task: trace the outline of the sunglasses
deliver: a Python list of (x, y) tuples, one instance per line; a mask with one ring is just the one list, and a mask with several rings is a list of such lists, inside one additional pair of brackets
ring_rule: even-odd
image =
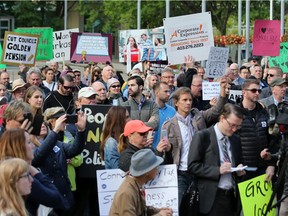
[(149, 133), (145, 132), (143, 133), (139, 133), (140, 136), (145, 136)]
[(244, 89), (250, 91), (254, 94), (258, 91), (259, 94), (261, 94), (262, 90), (260, 89)]
[(115, 88), (120, 88), (120, 85), (113, 85), (110, 87)]
[(64, 86), (63, 85), (64, 89), (68, 90), (69, 89), (74, 89), (74, 86)]
[(267, 74), (267, 76), (274, 77), (276, 75), (271, 74)]
[(78, 74), (75, 74), (75, 76), (80, 77), (82, 75)]

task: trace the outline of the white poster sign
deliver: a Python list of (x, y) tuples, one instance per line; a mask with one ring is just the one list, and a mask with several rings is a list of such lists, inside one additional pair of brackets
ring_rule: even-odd
[(208, 60), (208, 52), (211, 46), (214, 46), (214, 41), (212, 25), (211, 16), (211, 12), (202, 13), (182, 16), (167, 18), (164, 19), (164, 28), (166, 41), (166, 45), (168, 57), (168, 62), (171, 64), (182, 64), (184, 61), (184, 56), (192, 55), (196, 61), (204, 60)]
[(211, 47), (209, 54), (209, 57), (206, 65), (206, 69), (205, 76), (211, 78), (219, 77), (223, 76), (226, 70), (228, 57), (229, 57), (229, 49), (224, 47)]
[[(178, 216), (178, 191), (177, 172), (176, 165), (174, 164), (172, 165), (164, 165), (159, 167), (157, 175), (155, 179), (148, 182), (148, 183), (142, 187), (145, 188), (145, 197), (147, 206), (151, 205), (157, 208), (168, 207), (173, 209), (173, 216)], [(124, 180), (126, 173), (119, 169), (113, 169), (111, 170), (97, 170), (96, 173), (97, 177), (98, 193), (99, 207), (101, 216), (108, 216), (113, 200), (114, 195)]]
[(28, 34), (24, 34), (6, 31), (5, 34), (3, 49), (2, 58), (2, 63), (9, 65), (13, 65), (20, 66), (18, 65), (22, 63), (28, 66), (34, 66), (36, 58), (37, 52), (37, 48), (39, 40), (39, 36), (38, 35)]
[(216, 97), (217, 98), (219, 97), (220, 93), (220, 82), (202, 82), (202, 99), (205, 100), (211, 100), (211, 99)]
[(235, 102), (239, 102), (237, 101), (242, 99), (242, 91), (240, 90), (230, 90), (229, 93), (229, 98), (227, 98)]
[(77, 28), (73, 28), (75, 29), (71, 29), (59, 31), (54, 31), (53, 34), (53, 52), (54, 57), (53, 61), (57, 62), (68, 61), (70, 60), (70, 55), (71, 37), (71, 32), (79, 32), (79, 29)]

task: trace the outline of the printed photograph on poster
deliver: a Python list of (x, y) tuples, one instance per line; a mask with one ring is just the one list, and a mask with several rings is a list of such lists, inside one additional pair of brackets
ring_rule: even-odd
[(39, 36), (38, 35), (28, 34), (21, 34), (13, 32), (10, 32), (6, 31), (5, 33), (3, 49), (2, 58), (2, 62), (7, 64), (10, 65), (14, 65), (19, 66), (19, 64), (24, 64), (27, 66), (34, 66), (35, 64), (36, 57), (37, 53), (37, 48), (39, 40)]
[(128, 30), (123, 30), (119, 31), (119, 37), (118, 41), (119, 47), (119, 62), (129, 62), (129, 55), (130, 57), (130, 62), (134, 65), (139, 62), (147, 60), (148, 61), (166, 61), (167, 59), (166, 51), (165, 47), (164, 28), (156, 28), (154, 29)]
[(91, 33), (78, 33), (72, 32), (71, 39), (70, 62), (80, 63), (99, 62), (104, 63), (107, 61), (111, 62), (112, 60), (112, 50), (113, 38), (111, 34)]
[(182, 64), (184, 61), (184, 56), (192, 55), (196, 61), (207, 60), (208, 58), (208, 54), (207, 50), (209, 50), (211, 46), (214, 46), (214, 42), (212, 24), (211, 16), (210, 12), (204, 12), (206, 13), (201, 13), (182, 16), (167, 18), (164, 19), (164, 24), (168, 61), (171, 64)]
[(253, 55), (268, 56), (279, 56), (280, 52), (280, 20), (256, 20), (255, 23), (254, 27), (253, 44)]

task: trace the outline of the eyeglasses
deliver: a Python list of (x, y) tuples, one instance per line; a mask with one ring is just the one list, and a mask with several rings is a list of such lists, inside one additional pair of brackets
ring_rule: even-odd
[(267, 76), (274, 77), (276, 75), (272, 74), (267, 74)]
[(69, 89), (74, 89), (74, 86), (64, 86), (63, 85), (64, 89), (68, 90)]
[(75, 76), (80, 77), (82, 75), (80, 74), (75, 74)]
[(29, 179), (31, 177), (32, 179), (31, 172), (30, 174), (29, 172), (25, 174), (20, 176), (19, 179), (20, 181), (21, 178), (25, 178)]
[(120, 88), (120, 85), (113, 85), (110, 87), (115, 88)]
[(6, 91), (6, 89), (0, 89), (0, 91)]
[(174, 79), (176, 77), (174, 76), (162, 76), (163, 78), (168, 79)]
[(227, 122), (230, 128), (233, 129), (233, 128), (237, 129), (237, 130), (241, 128), (241, 125), (232, 124), (232, 123), (227, 120), (229, 119), (225, 119)]
[(261, 94), (262, 90), (260, 89), (246, 89), (244, 90), (250, 91), (254, 94), (258, 91), (259, 94)]

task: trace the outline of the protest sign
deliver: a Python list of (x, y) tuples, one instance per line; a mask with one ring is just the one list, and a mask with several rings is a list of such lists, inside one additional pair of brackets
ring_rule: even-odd
[[(164, 207), (168, 207), (173, 209), (173, 215), (176, 216), (178, 215), (178, 191), (177, 172), (176, 165), (175, 164), (171, 165), (167, 165), (159, 166), (158, 171), (156, 178), (150, 181), (142, 187), (145, 189), (145, 196), (146, 204), (152, 206), (159, 208)], [(125, 174), (122, 170), (118, 169), (114, 169), (110, 170), (97, 170), (98, 199), (99, 200), (100, 216), (108, 216), (113, 200), (114, 195), (124, 180), (125, 178)]]
[(68, 61), (70, 60), (70, 55), (71, 37), (71, 32), (79, 32), (79, 29), (77, 28), (73, 28), (75, 29), (71, 29), (59, 31), (54, 31), (53, 34), (53, 49), (54, 57), (53, 61), (57, 62)]
[(288, 42), (284, 42), (280, 44), (280, 56), (274, 57), (269, 57), (269, 62), (271, 67), (272, 67), (276, 66), (281, 68), (282, 69), (284, 73), (288, 73)]
[(1, 64), (2, 52), (2, 45), (0, 42), (0, 69), (5, 69), (6, 68), (6, 64)]
[(253, 47), (253, 55), (268, 56), (279, 56), (280, 52), (280, 21), (278, 20), (256, 20), (254, 26)]
[(220, 47), (212, 47), (210, 48), (209, 57), (206, 65), (206, 69), (205, 76), (211, 78), (219, 77), (223, 76), (226, 70), (228, 57), (229, 55), (229, 50), (228, 48)]
[(230, 90), (229, 93), (229, 97), (227, 98), (237, 103), (239, 101), (242, 99), (242, 91), (240, 90)]
[(208, 54), (207, 50), (209, 50), (211, 46), (214, 46), (213, 30), (212, 29), (211, 13), (209, 12), (202, 13), (182, 16), (167, 18), (164, 19), (164, 29), (166, 41), (166, 45), (168, 57), (168, 62), (171, 64), (182, 64), (184, 61), (184, 56), (192, 55), (196, 61), (204, 60), (208, 60)]
[[(243, 182), (238, 184), (243, 211), (243, 215), (246, 216), (255, 216), (264, 215), (265, 212), (269, 201), (272, 194), (272, 182), (265, 181), (265, 174), (260, 176), (259, 176), (249, 180)], [(276, 216), (276, 213), (275, 208), (266, 215), (268, 216)]]
[(100, 144), (101, 140), (100, 139), (103, 127), (104, 122), (108, 111), (111, 107), (110, 105), (83, 105), (82, 108), (87, 118), (86, 128), (87, 134), (86, 143), (82, 152), (83, 160), (83, 164), (79, 168), (79, 176), (87, 178), (95, 178), (95, 172), (100, 169), (104, 169), (104, 163), (100, 156)]
[(21, 33), (26, 33), (30, 34), (39, 35), (39, 40), (37, 52), (36, 60), (51, 60), (53, 57), (53, 29), (51, 28), (18, 28), (14, 30), (14, 32)]
[[(119, 47), (119, 62), (127, 62), (129, 56), (128, 49), (131, 42), (130, 51), (131, 63), (137, 63), (137, 62), (146, 60), (153, 61), (166, 61), (167, 59), (166, 51), (165, 47), (164, 28), (156, 28), (154, 29), (128, 30), (123, 30), (119, 31), (119, 37), (118, 41)], [(148, 57), (148, 51), (150, 48), (150, 52)]]
[(91, 33), (77, 33), (73, 32), (71, 37), (71, 41), (70, 60), (72, 62), (84, 63), (91, 62), (97, 62), (106, 63), (106, 61), (112, 62), (112, 50), (113, 38), (111, 34)]
[(2, 62), (10, 65), (14, 65), (19, 66), (19, 64), (23, 63), (27, 66), (34, 66), (35, 62), (39, 37), (37, 35), (25, 34), (20, 34), (6, 31), (5, 34), (2, 57)]
[(202, 82), (202, 99), (205, 100), (211, 100), (213, 98), (218, 98), (220, 94), (220, 82)]

